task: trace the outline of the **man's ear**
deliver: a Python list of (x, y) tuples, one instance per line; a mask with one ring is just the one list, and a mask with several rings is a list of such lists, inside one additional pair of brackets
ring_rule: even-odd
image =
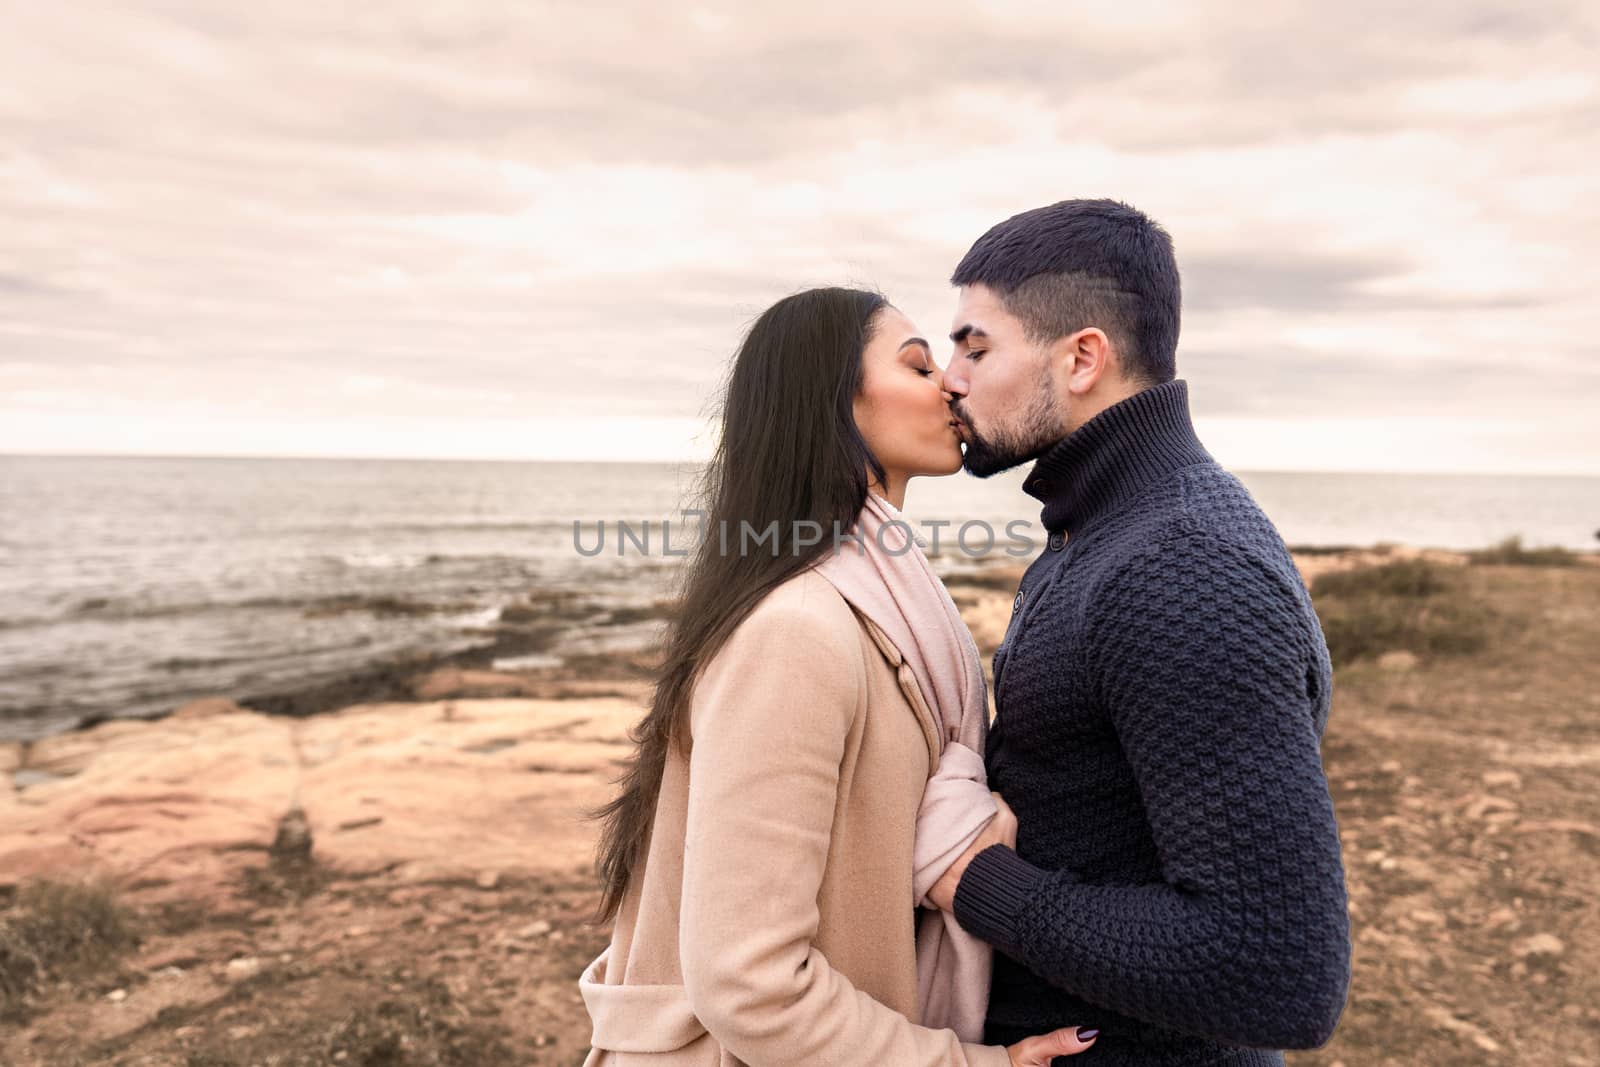
[(1066, 375), (1069, 393), (1080, 396), (1088, 393), (1106, 375), (1110, 373), (1114, 354), (1110, 341), (1104, 331), (1096, 327), (1089, 327), (1071, 334), (1056, 343), (1061, 346), (1060, 357), (1072, 361)]

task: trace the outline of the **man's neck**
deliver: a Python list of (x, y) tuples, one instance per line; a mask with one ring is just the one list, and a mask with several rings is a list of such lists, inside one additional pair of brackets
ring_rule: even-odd
[(1047, 530), (1063, 529), (1070, 535), (1137, 493), (1144, 485), (1179, 468), (1212, 459), (1196, 437), (1190, 417), (1186, 382), (1176, 380), (1136, 392), (1107, 408), (1055, 444), (1035, 462), (1022, 488), (1045, 505), (1040, 517)]
[(1119, 379), (1112, 381), (1102, 380), (1090, 394), (1075, 399), (1068, 397), (1062, 405), (1067, 412), (1067, 435), (1076, 430), (1104, 411), (1146, 389), (1146, 385)]

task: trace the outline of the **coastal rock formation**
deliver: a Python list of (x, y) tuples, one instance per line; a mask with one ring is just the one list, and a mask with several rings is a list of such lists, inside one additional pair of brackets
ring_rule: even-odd
[(199, 701), (160, 721), (115, 721), (37, 741), (1, 763), (7, 784), (20, 779), (26, 787), (0, 790), (0, 886), (42, 876), (108, 876), (146, 902), (178, 900), (224, 909), (243, 888), (242, 872), (265, 866), (298, 815), (314, 863), (352, 876), (387, 871), (406, 882), (570, 872), (587, 864), (593, 832), (573, 814), (602, 800), (639, 704), (610, 697), (582, 700), (490, 700), (362, 705), (302, 720), (257, 714), (224, 700)]

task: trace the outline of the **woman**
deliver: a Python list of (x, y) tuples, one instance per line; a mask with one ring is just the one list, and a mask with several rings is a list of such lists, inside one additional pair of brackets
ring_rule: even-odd
[(908, 320), (878, 294), (830, 287), (787, 296), (756, 319), (734, 361), (725, 397), (722, 439), (709, 471), (705, 533), (690, 565), (650, 710), (633, 735), (637, 748), (615, 800), (600, 812), (601, 921), (616, 920), (611, 943), (579, 981), (595, 1030), (587, 1067), (659, 1064), (1041, 1065), (1091, 1047), (1070, 1028), (1003, 1048), (980, 1045), (989, 952), (937, 913), (915, 911), (927, 888), (972, 841), (1013, 843), (1016, 823), (982, 783), (984, 696), (975, 647), (925, 559), (894, 524), (909, 477), (959, 470), (962, 458), (940, 371)]

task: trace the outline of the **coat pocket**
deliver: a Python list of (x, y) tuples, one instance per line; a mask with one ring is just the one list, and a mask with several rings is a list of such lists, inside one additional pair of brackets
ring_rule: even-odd
[[(606, 974), (611, 950), (609, 946), (584, 971), (578, 982), (593, 1027), (592, 1046), (596, 1050), (620, 1053), (677, 1053), (709, 1035), (692, 1010), (683, 985), (639, 985), (606, 983)], [(682, 1062), (696, 1062), (699, 1057), (689, 1057)], [(626, 1057), (618, 1057), (618, 1063), (630, 1062)]]

